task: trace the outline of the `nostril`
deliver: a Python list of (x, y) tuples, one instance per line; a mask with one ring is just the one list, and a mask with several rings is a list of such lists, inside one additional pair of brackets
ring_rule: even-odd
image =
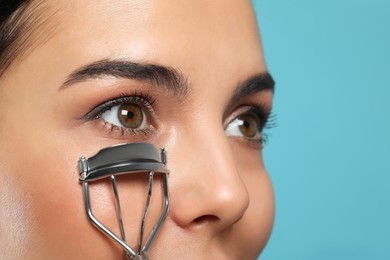
[(204, 215), (199, 217), (198, 217), (192, 221), (194, 222), (192, 223), (199, 224), (197, 225), (202, 224), (218, 222), (220, 220), (217, 216), (213, 215)]

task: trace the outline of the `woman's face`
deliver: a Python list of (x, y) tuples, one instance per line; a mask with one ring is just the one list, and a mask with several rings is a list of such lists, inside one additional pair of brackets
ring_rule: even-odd
[[(17, 58), (0, 81), (0, 205), (0, 250), (9, 259), (121, 259), (124, 255), (123, 250), (97, 230), (88, 220), (85, 214), (81, 186), (78, 180), (77, 162), (80, 156), (90, 157), (102, 148), (126, 142), (150, 142), (168, 151), (170, 211), (149, 253), (150, 259), (255, 259), (263, 248), (270, 234), (274, 215), (274, 203), (272, 187), (262, 159), (260, 131), (272, 106), (272, 87), (265, 78), (266, 69), (254, 13), (250, 1), (206, 1), (158, 0), (152, 1), (53, 0), (49, 1), (35, 1), (33, 15), (36, 19), (25, 52)], [(136, 248), (139, 228), (147, 187), (141, 175), (119, 179), (119, 184), (124, 222), (129, 244)], [(93, 209), (106, 225), (118, 232), (110, 185), (102, 181), (91, 187)], [(161, 209), (160, 178), (154, 182), (154, 194), (148, 218), (151, 223), (156, 220)], [(153, 224), (147, 224), (146, 233), (150, 232)], [(128, 118), (129, 110), (137, 116)]]

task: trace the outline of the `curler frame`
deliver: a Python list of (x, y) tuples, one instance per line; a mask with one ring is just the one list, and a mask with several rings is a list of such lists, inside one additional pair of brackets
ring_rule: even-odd
[[(126, 252), (127, 259), (148, 260), (148, 252), (169, 210), (169, 200), (167, 176), (170, 172), (166, 166), (167, 160), (165, 148), (158, 150), (153, 144), (147, 143), (129, 143), (114, 146), (102, 149), (95, 155), (89, 158), (81, 157), (78, 162), (80, 176), (79, 180), (82, 186), (86, 213), (90, 222), (102, 232), (121, 246)], [(117, 187), (116, 176), (119, 175), (136, 173), (138, 172), (144, 172), (148, 173), (148, 190), (146, 203), (141, 223), (141, 227), (139, 237), (139, 243), (136, 251), (127, 243), (125, 231), (123, 225), (119, 194)], [(115, 197), (116, 213), (121, 235), (120, 238), (113, 232), (101, 223), (93, 214), (91, 207), (89, 189), (89, 184), (95, 181), (104, 178), (110, 178)], [(152, 195), (153, 177), (156, 172), (161, 174), (163, 190), (163, 204), (164, 206), (157, 222), (143, 246), (142, 243), (144, 236), (144, 229), (150, 201)]]

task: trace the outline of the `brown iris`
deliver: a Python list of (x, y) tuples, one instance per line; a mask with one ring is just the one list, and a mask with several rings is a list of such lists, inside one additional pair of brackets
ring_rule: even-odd
[(243, 115), (238, 118), (240, 120), (242, 120), (242, 124), (239, 127), (240, 130), (243, 135), (248, 138), (252, 138), (256, 136), (256, 135), (259, 131), (259, 126), (258, 121), (256, 117), (253, 113), (249, 113)]
[(121, 123), (124, 127), (132, 129), (136, 129), (140, 127), (143, 123), (144, 117), (142, 110), (137, 104), (123, 104), (119, 107), (118, 112), (118, 118)]

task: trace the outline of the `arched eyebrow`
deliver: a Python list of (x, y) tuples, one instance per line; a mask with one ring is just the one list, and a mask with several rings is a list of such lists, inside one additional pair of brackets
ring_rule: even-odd
[(179, 98), (183, 99), (187, 96), (189, 88), (186, 77), (178, 70), (171, 67), (156, 64), (144, 63), (146, 64), (123, 60), (101, 60), (82, 67), (82, 68), (76, 70), (70, 74), (60, 88), (61, 89), (65, 89), (76, 83), (82, 82), (90, 79), (94, 79), (105, 76), (110, 76), (146, 82), (153, 85), (165, 88)]
[(234, 100), (238, 100), (263, 91), (270, 91), (274, 94), (274, 90), (275, 82), (272, 77), (268, 72), (264, 72), (266, 73), (260, 73), (253, 76), (248, 79), (242, 83), (239, 84), (232, 98)]
[[(242, 100), (258, 93), (265, 92), (271, 92), (273, 95), (274, 91), (275, 83), (272, 77), (267, 71), (263, 73), (259, 73), (254, 75), (250, 77), (246, 80), (238, 84), (232, 96), (226, 106), (225, 112), (227, 112), (231, 110), (239, 104)], [(270, 107), (263, 107), (264, 110), (270, 110), (264, 112), (269, 113), (272, 108)]]
[[(183, 73), (172, 67), (149, 63), (140, 63), (124, 60), (109, 60), (105, 59), (84, 66), (72, 72), (61, 86), (60, 89), (65, 89), (76, 83), (82, 82), (90, 79), (94, 79), (106, 76), (112, 76), (120, 78), (132, 79), (149, 83), (156, 86), (165, 88), (181, 99), (185, 99), (189, 91), (189, 87), (187, 79)], [(272, 77), (269, 73), (265, 72), (254, 75), (238, 85), (229, 103), (232, 105), (239, 102), (241, 99), (262, 91), (270, 91), (274, 92), (274, 87), (275, 83)]]
[[(271, 75), (267, 72), (258, 73), (253, 75), (245, 80), (239, 83), (236, 88), (232, 95), (226, 104), (224, 109), (225, 113), (223, 118), (226, 118), (230, 112), (234, 109), (244, 100), (256, 94), (264, 92), (271, 92), (273, 95), (274, 91), (275, 83)], [(265, 105), (265, 101), (263, 105), (258, 105), (265, 115), (269, 115), (273, 107), (269, 105)]]

